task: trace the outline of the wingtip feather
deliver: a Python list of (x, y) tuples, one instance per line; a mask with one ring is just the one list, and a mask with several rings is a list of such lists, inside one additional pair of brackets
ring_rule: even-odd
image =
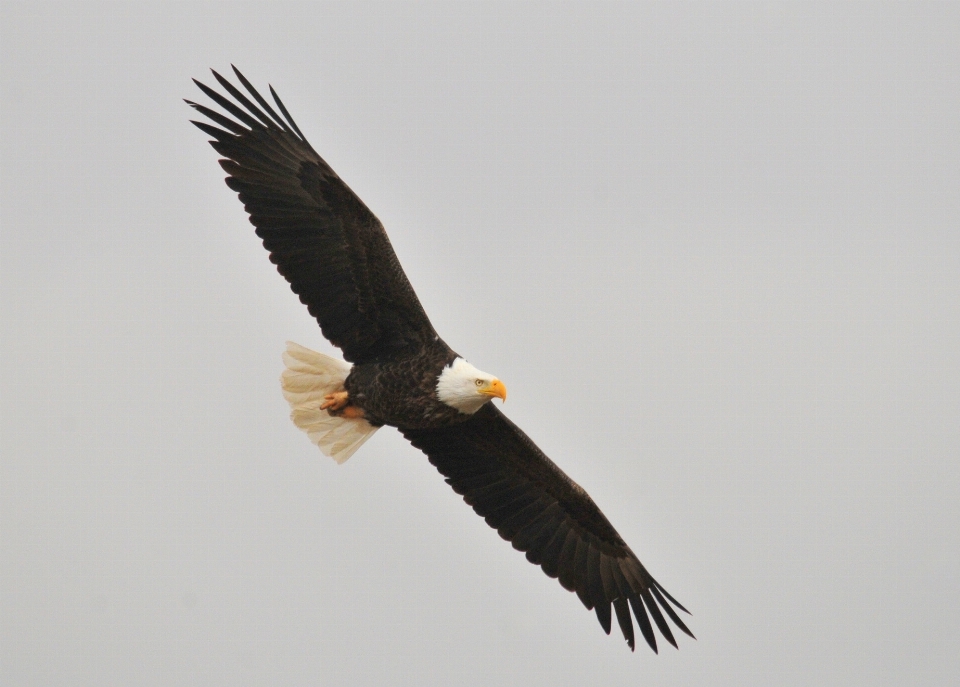
[(305, 140), (305, 137), (287, 110), (287, 109), (272, 86), (268, 84), (270, 92), (275, 102), (289, 124), (298, 135)]

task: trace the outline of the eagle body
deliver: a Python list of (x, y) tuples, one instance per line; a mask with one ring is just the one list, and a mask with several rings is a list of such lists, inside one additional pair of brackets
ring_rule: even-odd
[(292, 407), (291, 418), (323, 452), (340, 462), (347, 460), (380, 426), (395, 426), (435, 466), (455, 492), (503, 538), (594, 612), (604, 631), (610, 634), (614, 615), (629, 648), (635, 648), (634, 622), (648, 645), (657, 652), (657, 633), (677, 647), (671, 625), (693, 637), (676, 611), (687, 611), (653, 578), (585, 490), (553, 463), (520, 428), (488, 401), (506, 398), (506, 387), (492, 375), (477, 369), (448, 347), (436, 333), (407, 278), (379, 220), (310, 145), (271, 86), (274, 107), (234, 68), (246, 94), (217, 72), (212, 72), (229, 97), (195, 80), (199, 88), (228, 114), (186, 101), (211, 122), (192, 122), (211, 137), (229, 188), (236, 192), (274, 265), (318, 323), (323, 334), (344, 356), (342, 361), (289, 342), (284, 354), (283, 393)]
[(422, 429), (437, 428), (466, 421), (470, 416), (440, 400), (437, 393), (438, 381), (442, 374), (459, 356), (440, 339), (418, 348), (409, 354), (393, 359), (353, 365), (344, 385), (349, 394), (350, 402), (362, 410), (367, 421), (374, 426), (387, 425), (403, 429)]

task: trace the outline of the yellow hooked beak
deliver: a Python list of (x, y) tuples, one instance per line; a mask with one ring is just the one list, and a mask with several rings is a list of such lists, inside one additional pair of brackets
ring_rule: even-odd
[(507, 391), (505, 385), (498, 379), (494, 379), (484, 388), (480, 389), (480, 393), (486, 395), (499, 398), (505, 402), (507, 395)]

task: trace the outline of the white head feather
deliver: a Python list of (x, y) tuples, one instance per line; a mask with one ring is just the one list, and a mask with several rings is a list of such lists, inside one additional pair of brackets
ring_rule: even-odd
[(473, 414), (494, 397), (488, 391), (494, 383), (501, 385), (495, 377), (478, 369), (459, 356), (451, 365), (446, 367), (438, 378), (437, 389), (438, 398), (444, 403), (455, 408), (464, 414)]

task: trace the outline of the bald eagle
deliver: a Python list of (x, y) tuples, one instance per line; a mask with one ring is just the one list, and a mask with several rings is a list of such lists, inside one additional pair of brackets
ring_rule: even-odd
[(628, 646), (636, 648), (631, 611), (646, 642), (656, 653), (657, 641), (650, 618), (668, 643), (678, 646), (665, 615), (685, 634), (694, 637), (673, 608), (688, 612), (649, 573), (586, 492), (553, 463), (517, 426), (488, 401), (507, 398), (502, 381), (468, 363), (437, 335), (404, 272), (378, 219), (312, 148), (271, 86), (270, 92), (279, 114), (234, 66), (234, 72), (248, 96), (214, 70), (214, 77), (233, 100), (194, 79), (197, 86), (230, 116), (191, 101), (185, 101), (213, 123), (192, 122), (211, 137), (229, 188), (236, 191), (274, 264), (319, 324), (324, 336), (341, 350), (346, 363), (289, 342), (284, 357), (286, 368), (280, 380), (294, 421), (324, 453), (343, 463), (382, 425), (396, 427), (415, 447), (423, 451), (453, 489), (506, 540), (593, 610), (606, 634), (611, 633), (611, 605)]

